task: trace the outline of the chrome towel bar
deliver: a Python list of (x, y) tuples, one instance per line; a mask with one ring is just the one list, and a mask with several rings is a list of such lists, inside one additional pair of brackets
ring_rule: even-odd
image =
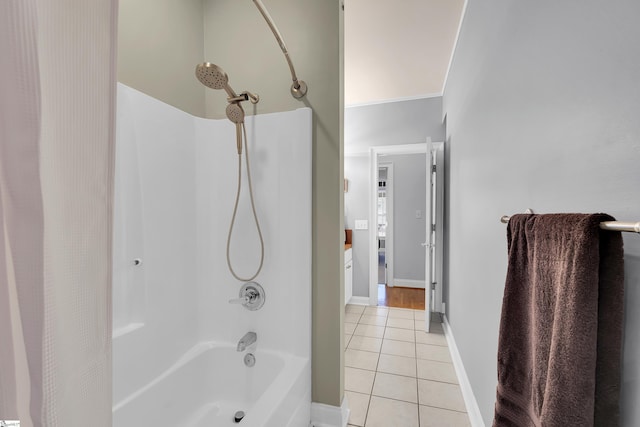
[[(605, 221), (600, 223), (600, 228), (606, 230), (626, 232), (631, 232), (640, 233), (640, 222), (609, 221)], [(501, 217), (501, 223), (508, 223), (510, 218), (509, 216), (505, 215)]]

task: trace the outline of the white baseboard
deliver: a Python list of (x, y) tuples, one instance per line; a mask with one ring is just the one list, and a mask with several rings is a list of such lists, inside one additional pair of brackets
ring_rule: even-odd
[(348, 304), (363, 305), (369, 305), (370, 300), (369, 297), (356, 296), (352, 296), (348, 302)]
[(454, 367), (457, 375), (467, 411), (472, 427), (485, 427), (475, 396), (473, 392), (467, 375), (450, 326), (446, 315), (443, 315), (443, 327)]
[(343, 398), (342, 404), (340, 407), (313, 402), (311, 404), (311, 416), (310, 427), (346, 427), (349, 417), (350, 411), (347, 400), (346, 395)]
[(425, 282), (424, 280), (420, 280), (402, 279), (395, 278), (393, 281), (393, 286), (398, 287), (416, 288), (420, 288), (424, 289), (425, 287)]

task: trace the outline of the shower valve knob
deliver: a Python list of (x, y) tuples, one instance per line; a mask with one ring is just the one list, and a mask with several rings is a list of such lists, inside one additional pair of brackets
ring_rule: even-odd
[(246, 296), (244, 297), (243, 297), (235, 299), (230, 299), (229, 302), (231, 304), (241, 304), (243, 305), (249, 303), (250, 299), (251, 298)]
[(246, 282), (241, 288), (239, 294), (239, 298), (229, 300), (229, 303), (234, 304), (240, 304), (251, 311), (259, 310), (264, 304), (265, 300), (265, 293), (263, 288), (257, 282)]

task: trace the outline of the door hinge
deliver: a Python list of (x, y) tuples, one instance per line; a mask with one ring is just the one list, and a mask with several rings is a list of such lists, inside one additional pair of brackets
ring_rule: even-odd
[(434, 232), (436, 231), (436, 224), (432, 224), (431, 227), (431, 231)]
[(432, 173), (436, 173), (437, 169), (437, 166), (436, 165), (432, 165), (431, 171)]
[(436, 289), (436, 286), (437, 282), (432, 282), (431, 285), (431, 289), (434, 290)]

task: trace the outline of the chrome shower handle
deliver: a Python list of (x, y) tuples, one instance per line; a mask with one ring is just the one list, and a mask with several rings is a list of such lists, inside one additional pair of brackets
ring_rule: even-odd
[(249, 304), (253, 302), (258, 298), (259, 294), (256, 292), (252, 290), (248, 290), (242, 297), (234, 299), (229, 300), (229, 303), (234, 304), (240, 304), (245, 305)]
[(239, 304), (244, 305), (249, 303), (250, 299), (250, 297), (249, 296), (245, 296), (243, 297), (234, 299), (230, 299), (228, 302), (231, 304)]
[(259, 310), (265, 302), (265, 295), (264, 290), (257, 282), (246, 282), (241, 288), (239, 294), (239, 298), (229, 300), (229, 303), (234, 304), (239, 304), (251, 311)]

